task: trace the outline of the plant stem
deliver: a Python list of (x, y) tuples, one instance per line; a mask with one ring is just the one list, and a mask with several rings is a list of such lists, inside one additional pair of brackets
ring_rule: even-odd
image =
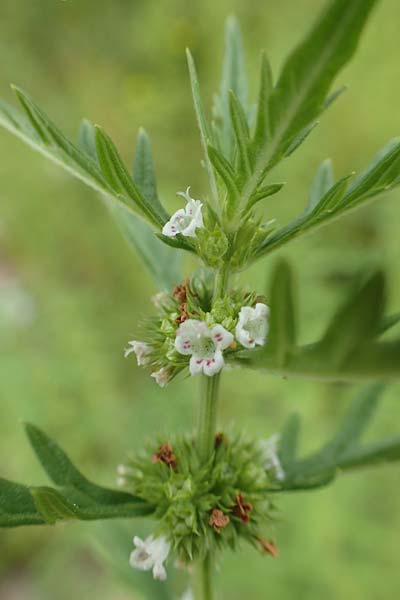
[[(202, 374), (200, 400), (200, 405), (198, 417), (198, 440), (197, 438), (199, 456), (202, 463), (206, 463), (212, 455), (214, 448), (217, 419), (218, 396), (220, 380), (220, 373), (210, 377)], [(212, 577), (212, 562), (210, 553), (208, 553), (203, 562), (199, 567), (200, 571), (199, 584), (200, 586), (199, 595), (200, 600), (213, 600), (214, 596), (213, 592)], [(214, 301), (223, 297), (227, 289), (229, 276), (229, 265), (225, 264), (216, 272), (214, 292)]]
[(200, 458), (203, 463), (207, 461), (211, 455), (214, 447), (214, 439), (216, 431), (218, 393), (220, 378), (220, 373), (211, 377), (202, 375), (201, 388), (201, 392), (200, 407), (198, 421), (198, 450)]

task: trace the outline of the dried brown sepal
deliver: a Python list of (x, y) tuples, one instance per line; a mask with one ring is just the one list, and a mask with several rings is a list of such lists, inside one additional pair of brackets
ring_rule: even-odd
[(279, 551), (277, 547), (274, 543), (274, 542), (266, 540), (262, 538), (257, 538), (257, 539), (266, 553), (267, 553), (273, 557), (277, 557), (279, 555)]
[(234, 505), (232, 509), (233, 515), (240, 519), (243, 524), (249, 523), (250, 518), (250, 514), (253, 509), (252, 505), (246, 501), (241, 493), (236, 496)]
[(230, 520), (228, 515), (226, 515), (219, 509), (213, 509), (209, 519), (209, 523), (212, 528), (218, 533), (229, 524)]
[(176, 471), (177, 469), (177, 461), (176, 456), (173, 451), (173, 449), (170, 443), (164, 443), (160, 448), (158, 452), (153, 455), (152, 460), (153, 465), (158, 462), (162, 462)]
[(185, 321), (189, 318), (189, 315), (187, 311), (187, 305), (186, 303), (182, 303), (180, 306), (180, 313), (178, 317), (176, 319), (176, 323), (179, 325)]
[(173, 298), (180, 304), (185, 303), (187, 299), (187, 292), (186, 285), (179, 284), (181, 285), (178, 285), (173, 289), (172, 294)]

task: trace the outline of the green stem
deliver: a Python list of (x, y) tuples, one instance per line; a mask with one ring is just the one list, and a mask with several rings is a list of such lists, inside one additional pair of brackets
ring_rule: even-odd
[(198, 450), (201, 461), (206, 462), (211, 455), (214, 447), (214, 440), (216, 431), (218, 394), (220, 378), (220, 373), (211, 377), (203, 375), (201, 382), (201, 392), (200, 407), (198, 421)]
[[(220, 380), (220, 373), (210, 377), (202, 374), (201, 384), (200, 405), (198, 417), (198, 440), (197, 438), (199, 456), (202, 463), (206, 463), (212, 455), (214, 449), (217, 420), (218, 395)], [(200, 571), (199, 584), (200, 584), (199, 597), (202, 600), (213, 600), (214, 596), (213, 592), (212, 577), (212, 560), (209, 552), (203, 562), (199, 567)], [(220, 270), (216, 272), (214, 292), (214, 301), (223, 297), (227, 290), (229, 275), (229, 265), (225, 264)]]
[(214, 600), (214, 595), (212, 581), (212, 573), (211, 558), (209, 553), (204, 560), (201, 566), (201, 591), (202, 597), (201, 595), (202, 600)]

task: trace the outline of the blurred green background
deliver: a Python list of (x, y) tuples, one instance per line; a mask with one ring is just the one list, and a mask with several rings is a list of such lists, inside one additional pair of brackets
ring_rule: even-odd
[[(123, 347), (135, 334), (138, 317), (151, 311), (149, 300), (155, 288), (109, 218), (98, 197), (3, 131), (0, 135), (0, 475), (29, 483), (46, 482), (25, 441), (20, 420), (32, 420), (58, 439), (87, 475), (109, 486), (115, 483), (115, 466), (157, 428), (166, 431), (191, 427), (196, 404), (196, 381), (190, 380), (161, 390), (130, 360), (123, 360)], [(276, 70), (290, 47), (300, 38), (324, 3), (320, 0), (252, 2), (245, 0), (160, 1), (118, 0), (106, 1), (2, 0), (0, 8), (0, 96), (11, 102), (10, 81), (28, 90), (69, 136), (76, 137), (82, 115), (104, 126), (116, 141), (127, 162), (131, 162), (136, 131), (142, 124), (152, 137), (162, 197), (171, 209), (176, 206), (175, 192), (191, 185), (195, 198), (206, 193), (206, 178), (200, 165), (201, 150), (192, 109), (184, 52), (189, 45), (196, 58), (207, 106), (218, 83), (225, 17), (232, 12), (240, 18), (246, 44), (251, 84), (255, 96), (259, 49), (266, 48)], [(398, 597), (400, 582), (398, 560), (400, 468), (390, 467), (344, 477), (325, 490), (280, 498), (282, 518), (275, 532), (282, 555), (276, 560), (261, 557), (249, 549), (224, 557), (217, 577), (221, 598), (233, 600), (246, 598), (383, 600)], [(400, 132), (400, 89), (398, 30), (400, 3), (395, 0), (385, 0), (374, 13), (355, 59), (338, 79), (351, 86), (300, 150), (281, 167), (275, 177), (290, 182), (277, 199), (265, 204), (265, 214), (284, 223), (303, 208), (313, 174), (322, 158), (333, 157), (338, 176), (361, 168), (388, 139)], [(147, 531), (141, 523), (129, 522), (117, 528), (127, 552), (116, 555), (113, 527), (91, 524), (0, 531), (0, 600), (141, 599), (139, 587), (147, 578), (125, 571), (132, 535)], [(316, 335), (358, 271), (383, 265), (389, 275), (390, 309), (400, 308), (400, 291), (398, 287), (400, 194), (394, 194), (279, 252), (294, 264), (299, 282), (301, 329), (305, 342)], [(335, 386), (283, 380), (244, 371), (224, 375), (220, 421), (227, 423), (237, 420), (249, 431), (266, 437), (278, 429), (291, 411), (299, 410), (305, 423), (304, 450), (312, 448), (332, 432), (358, 386)], [(387, 388), (370, 437), (399, 431), (398, 386)], [(241, 279), (262, 292), (274, 259), (262, 261)], [(98, 550), (100, 542), (117, 557), (121, 570), (108, 567)]]

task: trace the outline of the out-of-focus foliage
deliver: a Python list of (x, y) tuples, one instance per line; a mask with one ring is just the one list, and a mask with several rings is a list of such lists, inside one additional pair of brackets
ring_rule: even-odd
[[(23, 441), (19, 419), (35, 421), (70, 448), (91, 479), (108, 483), (110, 472), (131, 447), (138, 447), (158, 422), (165, 431), (187, 428), (191, 423), (195, 392), (192, 381), (161, 391), (121, 355), (125, 342), (134, 335), (137, 314), (150, 314), (149, 296), (155, 291), (103, 208), (85, 188), (4, 133), (0, 137), (0, 329), (1, 475), (31, 483), (46, 483)], [(207, 189), (195, 119), (192, 110), (184, 49), (191, 46), (202, 82), (202, 95), (208, 102), (219, 76), (223, 23), (228, 13), (235, 12), (240, 19), (252, 67), (250, 87), (255, 98), (258, 48), (265, 46), (274, 64), (280, 64), (288, 47), (305, 31), (321, 4), (321, 0), (273, 1), (266, 4), (235, 0), (197, 3), (118, 0), (112, 3), (3, 0), (0, 11), (1, 96), (10, 102), (9, 81), (30, 90), (68, 134), (78, 140), (76, 125), (83, 114), (105, 128), (117, 143), (126, 164), (133, 160), (136, 130), (142, 124), (150, 134), (158, 174), (160, 198), (170, 211), (176, 209), (175, 192), (190, 185), (197, 198)], [(270, 561), (244, 553), (226, 558), (220, 584), (229, 598), (277, 596), (284, 599), (311, 598), (370, 600), (395, 597), (398, 589), (396, 565), (399, 516), (396, 490), (400, 477), (397, 467), (346, 478), (316, 495), (296, 494), (279, 501), (286, 518), (278, 528), (281, 559)], [(282, 225), (301, 212), (321, 156), (332, 157), (338, 178), (345, 175), (349, 163), (359, 172), (378, 148), (400, 131), (397, 24), (400, 18), (400, 8), (396, 0), (387, 0), (379, 6), (369, 24), (356, 57), (337, 82), (351, 87), (331, 108), (298, 154), (276, 168), (276, 181), (285, 181), (290, 167), (291, 185), (262, 202), (264, 213)], [(302, 302), (300, 341), (318, 340), (331, 313), (359, 271), (376, 267), (388, 272), (389, 313), (400, 305), (398, 285), (398, 223), (400, 214), (398, 191), (381, 201), (310, 237), (294, 242), (284, 253), (300, 274)], [(0, 597), (51, 600), (68, 600), (72, 597), (134, 598), (133, 589), (118, 583), (84, 542), (95, 531), (90, 523), (61, 528), (2, 532), (0, 539)], [(281, 427), (290, 410), (302, 413), (306, 437), (301, 443), (306, 454), (331, 435), (349, 404), (352, 390), (235, 371), (223, 379), (222, 420), (228, 422), (243, 411), (243, 394), (249, 431), (266, 436)], [(396, 432), (399, 419), (398, 386), (385, 391), (370, 440)], [(263, 291), (270, 262), (265, 258), (248, 276), (249, 283)], [(127, 553), (131, 535), (141, 533), (134, 522), (126, 527)]]

